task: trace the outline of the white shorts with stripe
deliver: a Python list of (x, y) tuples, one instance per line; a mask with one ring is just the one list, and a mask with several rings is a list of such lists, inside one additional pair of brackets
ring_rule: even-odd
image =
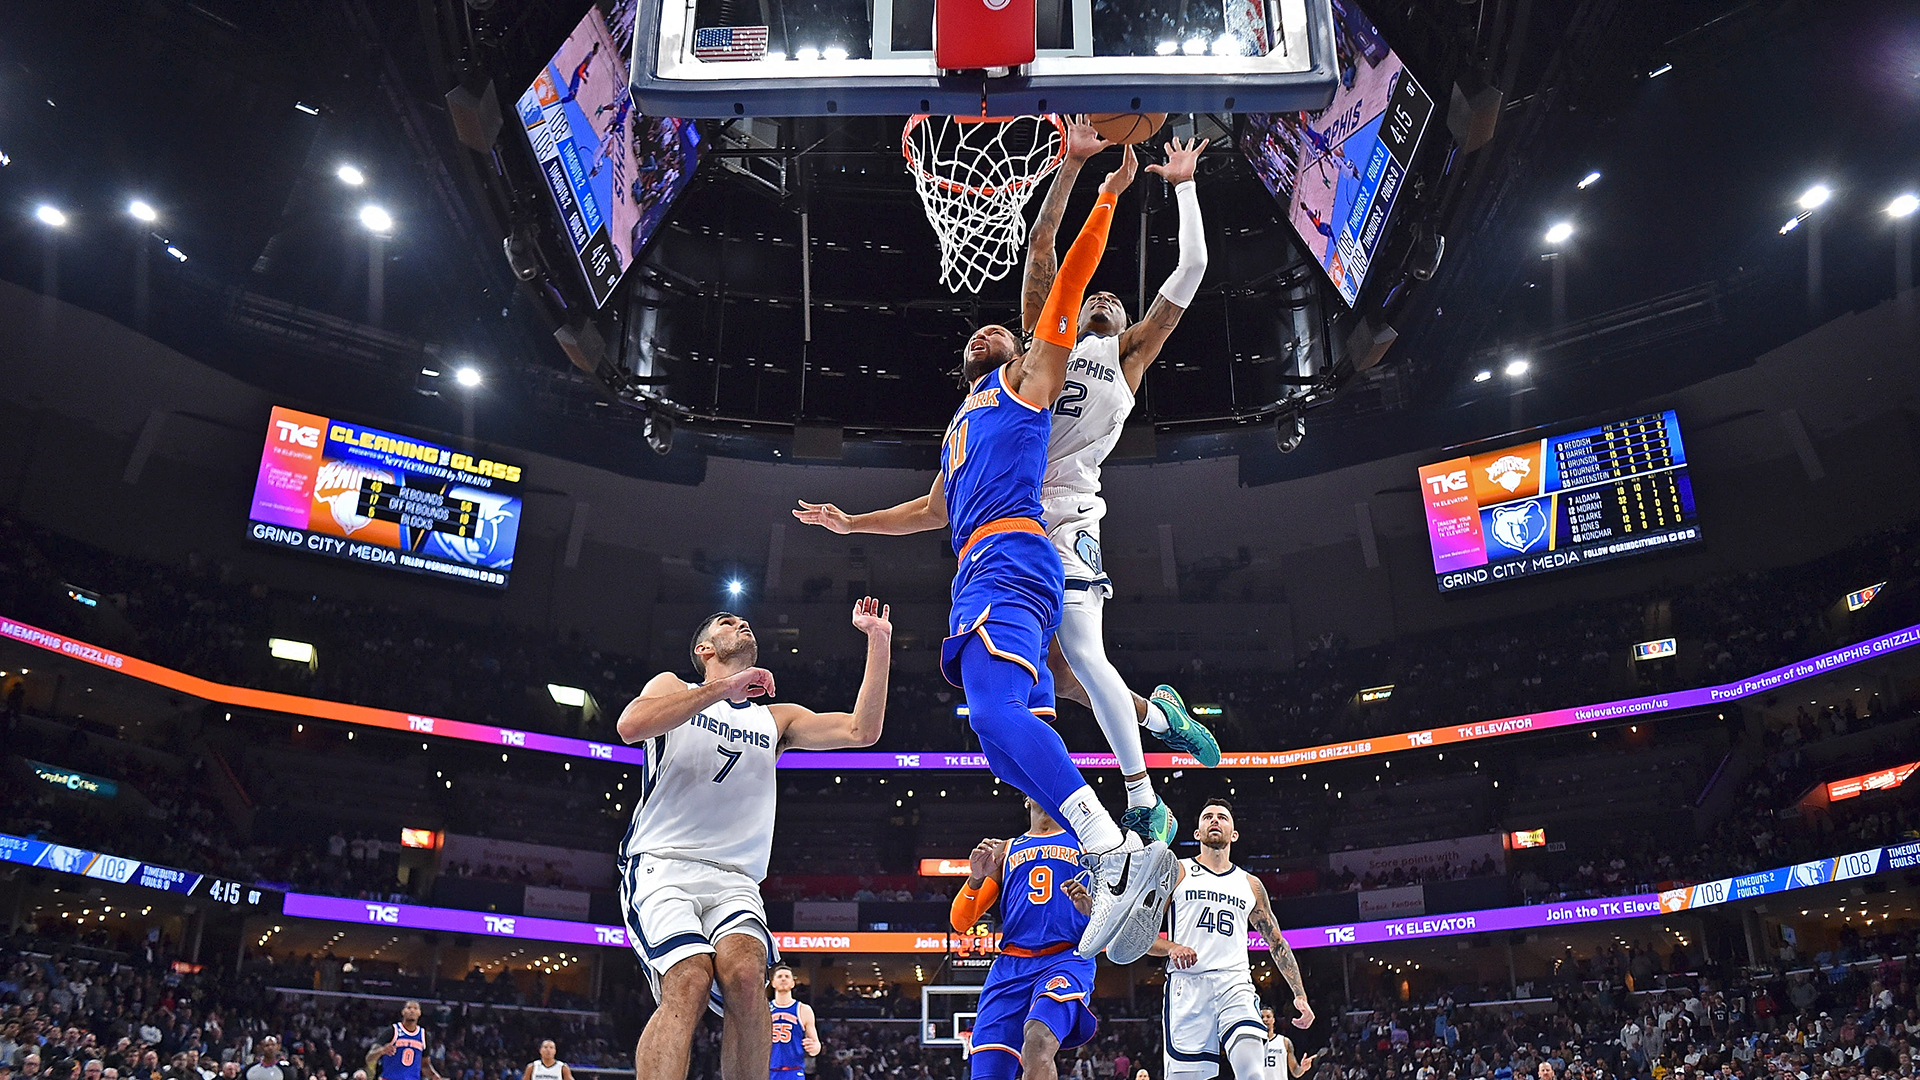
[(724, 937), (737, 934), (753, 937), (763, 944), (769, 965), (779, 958), (767, 928), (767, 917), (758, 883), (736, 870), (698, 861), (641, 854), (620, 860), (622, 915), (630, 944), (641, 961), (658, 1000), (659, 976), (686, 958), (715, 952), (714, 944)]
[(1043, 508), (1049, 538), (1059, 554), (1063, 565), (1065, 583), (1063, 599), (1065, 603), (1099, 603), (1113, 595), (1112, 584), (1105, 571), (1100, 535), (1100, 524), (1106, 512), (1106, 504), (1100, 496), (1068, 493), (1043, 499)]
[(1173, 971), (1167, 975), (1163, 1019), (1166, 1080), (1210, 1080), (1218, 1075), (1226, 1044), (1239, 1037), (1255, 1037), (1264, 1044), (1268, 1034), (1260, 1016), (1261, 1001), (1246, 970), (1228, 970), (1189, 975)]

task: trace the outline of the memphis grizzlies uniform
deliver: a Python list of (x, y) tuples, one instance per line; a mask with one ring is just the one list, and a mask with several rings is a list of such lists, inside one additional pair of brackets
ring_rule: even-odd
[(1005, 366), (980, 377), (948, 426), (941, 449), (941, 476), (958, 567), (953, 583), (950, 635), (943, 645), (941, 670), (951, 684), (962, 687), (960, 655), (968, 637), (978, 633), (991, 653), (1025, 667), (1036, 679), (1033, 711), (1052, 714), (1053, 684), (1045, 660), (1048, 644), (1059, 623), (1062, 583), (1061, 561), (1046, 536), (1039, 495), (1052, 419), (1047, 409), (1018, 397), (1005, 383)]
[(804, 1073), (806, 1058), (803, 1042), (805, 1031), (799, 1013), (799, 1002), (795, 1000), (784, 1007), (770, 1002), (771, 1027), (770, 1080), (798, 1080)]
[(417, 1027), (411, 1034), (397, 1021), (393, 1026), (393, 1050), (380, 1059), (380, 1080), (420, 1080), (423, 1061), (427, 1047), (424, 1027)]
[(1217, 1075), (1226, 1046), (1237, 1037), (1256, 1037), (1265, 1044), (1268, 1032), (1260, 1017), (1261, 1005), (1250, 974), (1247, 919), (1256, 906), (1250, 875), (1236, 866), (1218, 874), (1191, 858), (1182, 861), (1185, 875), (1175, 890), (1168, 914), (1172, 942), (1194, 949), (1197, 960), (1188, 968), (1168, 967), (1163, 1024), (1165, 1035), (1165, 1076), (1170, 1080), (1206, 1080)]
[(1086, 1002), (1094, 985), (1095, 961), (1080, 958), (1074, 950), (1088, 923), (1064, 892), (1064, 884), (1082, 873), (1079, 843), (1071, 833), (1064, 831), (1043, 836), (1023, 835), (1008, 842), (999, 895), (1002, 943), (977, 1002), (970, 1057), (972, 1080), (1010, 1080), (1021, 1075), (1020, 1050), (1028, 1020), (1040, 1020), (1056, 1035), (1063, 1050), (1083, 1045), (1093, 1037), (1097, 1023)]
[(536, 1058), (530, 1065), (532, 1072), (532, 1080), (564, 1080), (566, 1069), (566, 1063), (557, 1059), (552, 1066), (547, 1066)]
[(775, 820), (778, 726), (767, 706), (753, 701), (738, 705), (723, 699), (672, 730), (645, 741), (637, 804), (621, 848), (619, 864), (623, 916), (630, 943), (653, 981), (684, 958), (714, 952), (713, 943), (724, 936), (741, 932), (761, 939), (767, 946), (769, 963), (776, 958), (758, 885), (767, 872)]
[(1107, 509), (1101, 491), (1101, 466), (1116, 444), (1136, 401), (1120, 365), (1119, 336), (1087, 335), (1080, 340), (1069, 357), (1063, 390), (1055, 403), (1041, 498), (1049, 535), (1064, 565), (1066, 602), (1109, 598), (1114, 591), (1104, 570), (1099, 525)]

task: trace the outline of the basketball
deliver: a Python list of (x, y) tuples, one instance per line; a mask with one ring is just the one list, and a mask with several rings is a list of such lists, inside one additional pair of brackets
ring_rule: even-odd
[(1139, 143), (1150, 137), (1164, 125), (1167, 113), (1115, 113), (1111, 114), (1093, 114), (1088, 117), (1089, 124), (1104, 138), (1113, 143), (1127, 145)]

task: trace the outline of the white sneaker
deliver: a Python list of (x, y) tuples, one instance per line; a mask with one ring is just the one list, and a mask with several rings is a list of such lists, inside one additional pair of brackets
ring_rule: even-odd
[(1104, 948), (1113, 963), (1128, 964), (1144, 955), (1158, 936), (1164, 912), (1177, 881), (1178, 861), (1166, 844), (1156, 841), (1141, 848), (1083, 855), (1080, 863), (1092, 873), (1092, 912), (1076, 953), (1091, 960)]

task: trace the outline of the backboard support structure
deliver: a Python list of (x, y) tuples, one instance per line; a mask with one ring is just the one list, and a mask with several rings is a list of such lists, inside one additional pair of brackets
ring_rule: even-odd
[(920, 1045), (960, 1050), (967, 1057), (971, 1052), (970, 1037), (977, 1010), (978, 998), (984, 986), (978, 985), (923, 985), (920, 1030)]
[[(637, 0), (631, 75), (633, 101), (649, 115), (688, 117), (890, 115), (1002, 116), (1110, 112), (1282, 112), (1325, 108), (1338, 81), (1331, 0), (1136, 0), (1123, 15), (1096, 16), (1092, 0), (1034, 0), (1035, 45), (1033, 62), (1004, 69), (943, 71), (934, 57), (934, 3), (984, 3), (988, 0), (765, 0), (755, 7), (716, 0)], [(742, 24), (741, 8), (752, 10), (753, 25)]]

